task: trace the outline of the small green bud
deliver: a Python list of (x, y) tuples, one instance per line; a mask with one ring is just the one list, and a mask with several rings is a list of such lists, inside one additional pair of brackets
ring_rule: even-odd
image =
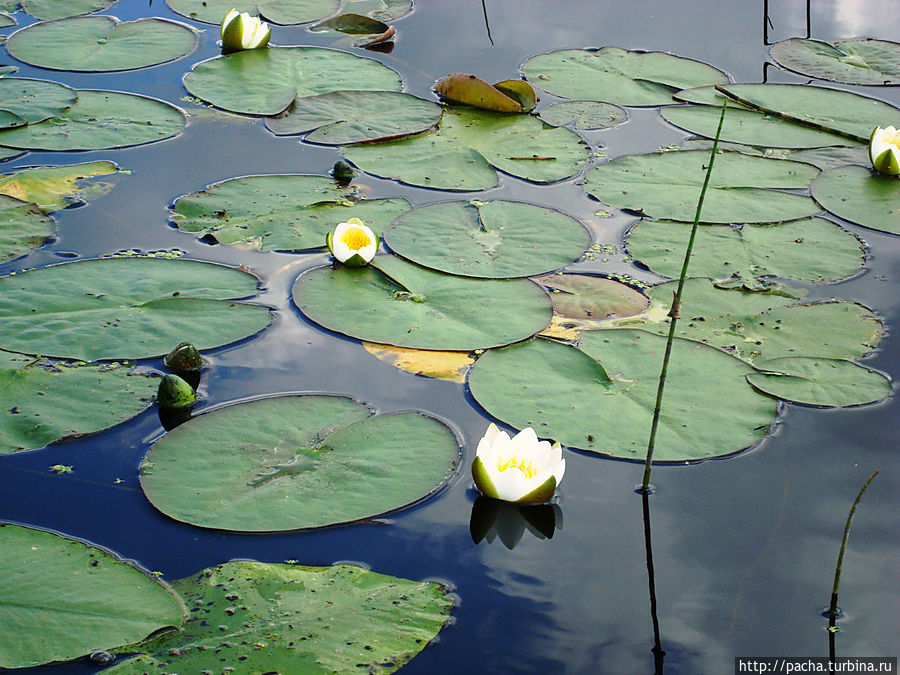
[(160, 406), (178, 408), (192, 405), (196, 400), (196, 395), (192, 387), (183, 379), (177, 375), (167, 374), (162, 379), (159, 386), (157, 394), (157, 401)]
[(340, 160), (333, 165), (332, 174), (336, 181), (349, 182), (355, 175), (354, 169), (346, 161)]
[(178, 372), (200, 370), (203, 366), (203, 361), (198, 351), (194, 345), (188, 342), (182, 342), (166, 355), (164, 362), (165, 366), (171, 370)]

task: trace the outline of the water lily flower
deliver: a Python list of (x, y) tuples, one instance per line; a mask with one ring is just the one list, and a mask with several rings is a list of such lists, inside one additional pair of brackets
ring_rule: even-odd
[(336, 260), (348, 266), (359, 267), (368, 264), (374, 257), (378, 249), (379, 241), (370, 228), (357, 218), (351, 218), (346, 222), (339, 223), (333, 233), (328, 233), (326, 240), (327, 247)]
[(891, 125), (884, 128), (876, 127), (872, 133), (869, 144), (869, 154), (872, 165), (877, 171), (885, 175), (894, 176), (900, 175), (900, 131)]
[(492, 422), (478, 445), (475, 459), (472, 465), (472, 473), (477, 487), (486, 496), (510, 502), (527, 503), (540, 503), (548, 501), (552, 497), (564, 474), (565, 464), (559, 442), (552, 445), (547, 441), (539, 441), (531, 426), (521, 431), (512, 438), (505, 432), (499, 430)]
[(229, 51), (247, 50), (265, 47), (269, 42), (271, 31), (268, 25), (257, 17), (252, 17), (246, 12), (239, 13), (236, 9), (232, 9), (225, 16), (221, 24), (220, 31), (223, 49)]

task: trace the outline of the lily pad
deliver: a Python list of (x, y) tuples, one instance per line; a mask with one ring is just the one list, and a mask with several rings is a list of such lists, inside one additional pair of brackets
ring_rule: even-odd
[[(817, 86), (767, 83), (763, 84), (728, 84), (726, 90), (741, 99), (741, 105), (735, 108), (739, 113), (739, 126), (747, 130), (739, 142), (760, 145), (769, 144), (784, 147), (814, 147), (818, 145), (852, 144), (853, 142), (868, 143), (873, 128), (900, 116), (900, 110), (885, 102), (850, 92)], [(785, 126), (783, 120), (777, 118), (790, 118), (820, 127), (820, 131), (840, 133), (844, 138), (825, 143), (826, 136), (819, 142), (790, 145), (787, 137), (799, 133), (793, 122)], [(724, 95), (712, 86), (678, 92), (677, 100), (711, 106), (717, 111), (716, 122)], [(698, 117), (698, 125), (687, 127), (690, 131), (710, 137), (715, 135), (715, 126), (710, 127), (711, 113)], [(773, 112), (753, 111), (757, 118), (769, 115), (769, 120), (750, 122), (746, 115), (740, 115), (739, 109), (754, 106)], [(774, 138), (769, 135), (759, 135), (764, 128), (780, 136), (780, 142), (766, 143)], [(721, 136), (725, 140), (736, 140), (730, 134)], [(727, 119), (734, 110), (725, 113)], [(781, 131), (771, 131), (780, 125)]]
[(418, 133), (433, 127), (441, 119), (442, 109), (438, 104), (405, 93), (390, 91), (336, 91), (320, 95), (299, 98), (281, 115), (266, 119), (266, 128), (278, 135), (307, 133), (305, 140), (310, 142), (331, 145), (336, 145), (385, 139)]
[(172, 219), (179, 229), (224, 244), (245, 244), (257, 250), (305, 250), (325, 247), (326, 235), (339, 223), (356, 216), (378, 233), (395, 217), (410, 208), (406, 199), (359, 199), (345, 188), (338, 188), (332, 179), (320, 176), (294, 175), (270, 175), (235, 178), (212, 185), (205, 190), (180, 197), (174, 203)]
[(0, 600), (0, 668), (18, 668), (77, 658), (99, 649), (109, 649), (142, 639), (156, 630), (182, 624), (184, 607), (171, 591), (141, 571), (101, 549), (51, 533), (7, 523), (0, 523), (0, 548), (5, 553), (0, 559), (0, 576), (3, 580), (3, 591)]
[[(794, 304), (796, 299), (778, 290), (769, 293), (742, 288), (717, 288), (708, 279), (689, 279), (685, 286), (677, 335), (707, 343), (725, 350), (744, 360), (752, 362), (786, 356), (810, 356), (823, 358), (856, 359), (868, 353), (876, 347), (884, 333), (883, 325), (870, 310), (856, 303), (840, 301)], [(626, 319), (628, 326), (640, 327), (662, 334), (668, 333), (668, 313), (676, 282), (655, 285), (650, 291), (651, 307), (646, 317)]]
[(363, 341), (363, 346), (369, 353), (380, 360), (401, 370), (416, 375), (460, 383), (464, 383), (467, 370), (475, 361), (474, 357), (468, 353), (457, 351), (442, 351), (413, 349)]
[(251, 274), (214, 264), (158, 258), (108, 258), (59, 264), (0, 278), (0, 297), (5, 298), (0, 308), (0, 347), (13, 351), (89, 360), (129, 358), (136, 359), (165, 354), (187, 335), (199, 349), (207, 349), (245, 338), (265, 328), (272, 321), (269, 308), (233, 301), (256, 293), (257, 279)]
[(78, 100), (68, 110), (56, 117), (37, 124), (0, 131), (0, 145), (15, 148), (52, 151), (109, 149), (143, 144), (167, 139), (180, 133), (185, 123), (185, 114), (178, 108), (160, 100), (129, 93), (108, 91), (78, 90)]
[(107, 193), (113, 185), (107, 183), (88, 183), (86, 179), (117, 173), (118, 167), (113, 163), (106, 160), (74, 165), (50, 167), (29, 168), (0, 176), (0, 193), (36, 204), (47, 214)]
[(892, 387), (889, 379), (882, 374), (848, 360), (801, 357), (786, 357), (759, 362), (755, 366), (760, 370), (746, 374), (750, 384), (764, 393), (792, 402), (825, 407), (840, 407), (860, 405), (877, 402), (890, 395)]
[(582, 170), (591, 155), (589, 149), (575, 133), (565, 128), (550, 128), (531, 116), (502, 114), (469, 108), (445, 109), (438, 130), (401, 140), (342, 147), (344, 156), (364, 171), (413, 185), (448, 190), (481, 190), (500, 184), (495, 168), (515, 176), (539, 183), (553, 182), (567, 178)]
[[(773, 225), (745, 225), (738, 227), (715, 225), (701, 225), (697, 232), (689, 268), (690, 275), (715, 278), (734, 277), (750, 280), (758, 277), (771, 276), (821, 283), (829, 283), (853, 275), (865, 262), (865, 251), (860, 240), (833, 223), (820, 217)], [(690, 224), (662, 221), (641, 221), (629, 231), (626, 242), (630, 254), (657, 274), (676, 279), (680, 274), (691, 228)]]
[(523, 106), (515, 92), (506, 93), (500, 87), (490, 84), (474, 75), (465, 73), (454, 73), (444, 77), (437, 81), (434, 87), (437, 94), (447, 101), (463, 104), (486, 110), (507, 113), (518, 113), (530, 111), (534, 106), (535, 96), (531, 86), (523, 82), (522, 84), (530, 90), (530, 107)]
[(80, 16), (35, 24), (17, 31), (8, 38), (7, 49), (11, 56), (31, 65), (49, 69), (94, 72), (119, 71), (146, 67), (179, 59), (196, 49), (198, 41), (196, 32), (186, 25), (161, 18), (145, 18), (123, 22), (112, 16)]
[[(621, 458), (642, 459), (645, 455), (665, 343), (665, 338), (638, 330), (586, 331), (578, 348), (540, 339), (484, 353), (469, 373), (469, 387), (475, 399), (491, 414), (518, 429), (533, 426), (539, 437), (554, 439), (567, 446)], [(744, 378), (750, 367), (726, 353), (689, 340), (675, 339), (654, 458), (658, 461), (690, 461), (731, 454), (761, 441), (776, 415), (776, 401), (749, 388)]]
[(392, 251), (423, 266), (456, 275), (486, 278), (509, 278), (530, 276), (561, 268), (577, 259), (591, 243), (590, 234), (577, 219), (555, 210), (520, 202), (493, 200), (485, 202), (454, 201), (419, 207), (400, 216), (384, 232), (385, 241)]
[(340, 0), (166, 0), (166, 4), (175, 12), (194, 20), (207, 23), (220, 24), (226, 13), (233, 9), (255, 16), (261, 16), (271, 23), (286, 25), (309, 23), (337, 12), (341, 4)]
[(341, 6), (343, 11), (347, 12), (351, 12), (368, 16), (383, 22), (388, 22), (402, 17), (412, 12), (413, 4), (412, 0), (342, 0)]
[(613, 47), (604, 47), (598, 50), (570, 49), (555, 51), (531, 57), (524, 62), (521, 70), (528, 81), (547, 92), (569, 99), (602, 101), (623, 106), (652, 106), (673, 104), (672, 94), (681, 89), (728, 83), (728, 77), (716, 68), (700, 62), (660, 52), (631, 51)]
[[(790, 189), (805, 189), (818, 173), (818, 169), (806, 164), (729, 152), (717, 155), (701, 214), (701, 223), (756, 223), (789, 221), (817, 214), (821, 210), (810, 197), (773, 191), (769, 188)], [(700, 151), (677, 151), (620, 157), (591, 169), (586, 175), (585, 189), (591, 196), (610, 205), (652, 217), (692, 222), (709, 160), (709, 152)]]
[(68, 86), (50, 81), (22, 78), (1, 77), (0, 82), (0, 114), (3, 121), (2, 128), (11, 128), (28, 124), (35, 124), (56, 117), (71, 107), (78, 98), (77, 92)]
[(577, 274), (546, 274), (533, 279), (550, 290), (550, 296), (555, 314), (562, 317), (574, 319), (607, 319), (631, 316), (640, 313), (648, 307), (649, 299), (643, 293), (623, 283), (600, 276)]
[(896, 177), (884, 176), (859, 166), (845, 166), (823, 172), (812, 184), (812, 192), (815, 199), (828, 211), (848, 221), (873, 229), (894, 234), (900, 234), (900, 182)]
[(354, 13), (345, 13), (324, 20), (312, 27), (312, 30), (330, 30), (353, 35), (380, 34), (384, 32), (388, 29), (388, 25), (371, 17)]
[(399, 91), (403, 83), (398, 73), (374, 60), (335, 50), (318, 47), (270, 47), (265, 49), (239, 51), (198, 63), (184, 78), (184, 85), (191, 94), (216, 106), (233, 112), (258, 115), (275, 115), (287, 110), (296, 98), (318, 95), (340, 90), (372, 90)]
[(151, 403), (158, 384), (158, 378), (130, 373), (131, 364), (116, 363), (97, 366), (29, 357), (0, 350), (0, 454), (37, 449), (57, 441), (97, 432), (125, 421), (138, 414)]
[(45, 214), (37, 205), (8, 196), (0, 194), (0, 262), (5, 262), (26, 254), (32, 250), (41, 246), (48, 241), (55, 230), (55, 222), (52, 217)]
[(830, 43), (812, 39), (791, 38), (777, 43), (771, 47), (771, 56), (782, 66), (808, 76), (847, 84), (866, 85), (900, 85), (900, 44), (882, 40), (864, 39), (837, 40)]
[[(414, 412), (371, 416), (366, 406), (338, 396), (305, 395), (271, 398), (229, 406), (198, 416), (174, 429), (154, 444), (141, 467), (141, 486), (153, 506), (176, 520), (204, 527), (224, 530), (263, 532), (327, 526), (367, 518), (417, 502), (441, 487), (455, 470), (459, 460), (459, 445), (452, 431), (438, 420)], [(200, 485), (195, 478), (199, 470), (206, 477)]]
[(102, 11), (112, 5), (116, 0), (20, 0), (21, 5), (25, 12), (41, 20), (49, 20), (60, 19)]
[(571, 126), (579, 130), (595, 130), (609, 128), (624, 122), (627, 118), (627, 112), (618, 106), (596, 101), (566, 101), (549, 105), (540, 111), (539, 116), (544, 122), (553, 126)]
[(372, 264), (364, 268), (324, 267), (311, 270), (300, 275), (292, 289), (293, 302), (309, 319), (328, 329), (363, 340), (419, 349), (467, 351), (504, 345), (530, 337), (548, 325), (552, 314), (550, 301), (545, 292), (533, 282), (523, 279), (477, 279), (452, 276), (423, 268), (393, 256), (377, 256)]
[(104, 675), (138, 675), (150, 672), (204, 673), (221, 671), (222, 663), (239, 664), (237, 673), (390, 673), (406, 664), (439, 633), (454, 606), (447, 588), (435, 582), (418, 582), (380, 574), (354, 566), (310, 567), (233, 560), (171, 583), (188, 605), (202, 610), (191, 615), (180, 632), (167, 634), (132, 648), (142, 654), (103, 671)]
[[(11, 27), (17, 25), (16, 19), (5, 12), (0, 11), (0, 28), (4, 28)], [(0, 69), (0, 74), (6, 74), (2, 73), (2, 69)], [(3, 36), (4, 41), (6, 36)]]

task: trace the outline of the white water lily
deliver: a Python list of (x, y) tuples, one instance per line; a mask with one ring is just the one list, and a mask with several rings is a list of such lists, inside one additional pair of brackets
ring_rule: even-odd
[(552, 445), (547, 441), (539, 441), (531, 426), (521, 431), (512, 438), (505, 432), (499, 430), (495, 424), (491, 423), (478, 445), (475, 459), (472, 465), (472, 473), (477, 487), (486, 496), (510, 502), (527, 503), (539, 503), (548, 501), (553, 495), (565, 472), (565, 462), (559, 442)]
[(327, 247), (336, 260), (348, 266), (359, 267), (368, 264), (374, 257), (378, 249), (379, 242), (373, 231), (357, 218), (351, 218), (346, 222), (339, 223), (333, 233), (328, 233), (326, 240)]
[(225, 16), (221, 24), (220, 31), (223, 49), (229, 51), (245, 50), (265, 47), (269, 42), (271, 30), (267, 23), (263, 22), (257, 17), (251, 16), (246, 12), (239, 13), (236, 9), (232, 9)]
[(879, 173), (891, 176), (900, 176), (900, 131), (891, 125), (884, 128), (876, 127), (871, 135), (869, 145), (869, 154), (872, 165)]

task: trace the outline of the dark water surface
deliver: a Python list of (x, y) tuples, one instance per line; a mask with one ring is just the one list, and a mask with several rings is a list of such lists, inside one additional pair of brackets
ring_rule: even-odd
[[(367, 354), (357, 342), (328, 334), (306, 321), (289, 303), (289, 286), (300, 271), (326, 262), (325, 254), (287, 255), (208, 246), (168, 226), (166, 207), (178, 196), (234, 176), (259, 173), (327, 173), (338, 151), (271, 136), (259, 119), (226, 116), (182, 100), (181, 76), (195, 63), (218, 53), (216, 27), (204, 27), (199, 51), (175, 63), (125, 74), (56, 73), (20, 64), (19, 75), (61, 81), (71, 85), (146, 93), (185, 107), (192, 115), (182, 136), (139, 148), (85, 153), (31, 153), (0, 168), (110, 159), (133, 174), (116, 176), (114, 190), (84, 207), (58, 212), (58, 240), (24, 258), (0, 266), (0, 274), (56, 262), (68, 251), (89, 258), (123, 249), (182, 249), (191, 258), (249, 266), (263, 279), (262, 302), (278, 308), (276, 323), (256, 338), (208, 353), (200, 409), (274, 391), (325, 391), (346, 394), (387, 411), (421, 408), (450, 422), (464, 440), (465, 463), (447, 489), (420, 505), (374, 522), (311, 532), (253, 536), (212, 532), (172, 521), (149, 506), (138, 485), (137, 465), (162, 429), (153, 409), (101, 435), (0, 458), (0, 518), (88, 539), (173, 580), (236, 557), (319, 565), (356, 560), (379, 572), (415, 579), (438, 578), (452, 583), (460, 599), (451, 625), (402, 671), (406, 673), (652, 673), (654, 661), (641, 499), (633, 492), (643, 466), (570, 451), (559, 503), (564, 519), (551, 540), (527, 533), (512, 551), (500, 542), (473, 544), (468, 527), (474, 497), (468, 466), (488, 419), (462, 386), (404, 374)], [(894, 396), (879, 405), (833, 412), (786, 404), (772, 436), (750, 451), (722, 460), (653, 469), (657, 492), (650, 498), (658, 612), (665, 671), (672, 673), (731, 673), (735, 656), (827, 656), (829, 639), (820, 610), (827, 606), (844, 521), (857, 490), (874, 470), (881, 469), (857, 513), (844, 565), (840, 601), (845, 614), (836, 641), (838, 656), (896, 656), (900, 642), (900, 551), (897, 516), (900, 511), (900, 406)], [(473, 72), (490, 81), (513, 78), (525, 57), (552, 49), (603, 46), (666, 51), (715, 64), (739, 82), (760, 82), (767, 58), (761, 2), (486, 0), (494, 45), (488, 41), (481, 2), (420, 0), (412, 15), (396, 22), (400, 37), (391, 55), (371, 54), (403, 74), (408, 92), (429, 98), (432, 80), (451, 72)], [(900, 238), (848, 225), (869, 244), (870, 261), (852, 280), (812, 290), (814, 296), (859, 300), (887, 321), (888, 335), (865, 364), (900, 376), (895, 326), (900, 325)], [(521, 199), (561, 209), (584, 220), (599, 243), (618, 245), (631, 217), (596, 218), (600, 204), (587, 198), (575, 179), (543, 188), (504, 175), (499, 188), (463, 196)], [(814, 38), (872, 37), (900, 41), (899, 0), (814, 2), (811, 31)], [(627, 124), (585, 136), (597, 151), (613, 156), (651, 151), (686, 138), (651, 110), (631, 110)], [(360, 175), (354, 182), (371, 197), (405, 197), (416, 205), (460, 197)], [(805, 3), (784, 0), (771, 3), (771, 41), (806, 33)], [(126, 19), (152, 15), (181, 19), (159, 1), (119, 0), (107, 13)], [(333, 40), (297, 27), (275, 27), (273, 44), (332, 44)], [(610, 255), (610, 261), (579, 263), (569, 269), (655, 278)], [(33, 669), (34, 673), (92, 673), (97, 669), (86, 662)], [(898, 88), (845, 87), (900, 104)], [(768, 81), (803, 83), (808, 79), (770, 66)], [(58, 476), (47, 469), (57, 463), (75, 466), (74, 473)]]

